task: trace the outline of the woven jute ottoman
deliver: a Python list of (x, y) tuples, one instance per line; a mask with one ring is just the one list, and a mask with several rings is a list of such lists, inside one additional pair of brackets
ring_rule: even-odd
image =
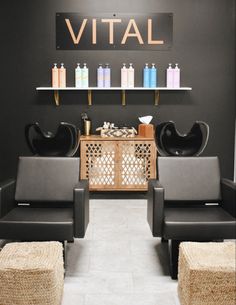
[(64, 279), (63, 252), (62, 244), (58, 242), (28, 242), (26, 243), (10, 243), (5, 246), (0, 253), (0, 305), (60, 305), (63, 291)]
[(236, 244), (233, 242), (221, 242), (217, 243), (211, 242), (207, 243), (187, 242), (180, 243), (178, 279), (178, 292), (181, 305), (236, 305)]

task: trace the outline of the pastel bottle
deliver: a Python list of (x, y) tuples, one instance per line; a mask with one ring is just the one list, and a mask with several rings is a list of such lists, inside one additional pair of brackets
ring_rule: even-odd
[(149, 70), (148, 63), (146, 63), (144, 68), (143, 71), (143, 87), (148, 88), (149, 86)]
[(152, 63), (152, 66), (150, 70), (148, 71), (150, 72), (149, 75), (150, 79), (149, 80), (150, 87), (153, 88), (157, 87), (157, 70), (154, 63)]
[(99, 66), (97, 70), (97, 86), (98, 88), (102, 88), (104, 84), (104, 73), (103, 69), (104, 70), (101, 63), (100, 65), (99, 63)]
[(166, 71), (166, 84), (167, 88), (173, 88), (174, 86), (174, 72), (171, 63), (169, 63), (169, 66)]
[(57, 63), (54, 63), (54, 67), (52, 69), (52, 87), (59, 87), (59, 72), (57, 67)]
[(128, 86), (129, 88), (133, 88), (134, 86), (134, 69), (132, 63), (130, 63), (130, 65), (128, 69)]
[(108, 89), (111, 85), (111, 70), (108, 63), (107, 65), (106, 63), (104, 70), (104, 87), (107, 88), (108, 86)]
[(175, 88), (179, 88), (180, 86), (180, 70), (177, 63), (176, 62), (175, 68), (172, 70), (174, 70), (174, 74), (173, 87)]
[(89, 73), (88, 68), (86, 63), (84, 63), (84, 65), (81, 72), (82, 72), (82, 88), (85, 88), (89, 87)]
[(66, 87), (66, 70), (63, 63), (61, 63), (61, 66), (59, 70), (59, 87)]
[(121, 87), (124, 88), (128, 87), (128, 73), (127, 68), (125, 63), (123, 63), (123, 67), (121, 69)]
[(82, 70), (80, 66), (80, 63), (77, 63), (77, 66), (75, 70), (75, 87), (80, 88), (82, 87)]

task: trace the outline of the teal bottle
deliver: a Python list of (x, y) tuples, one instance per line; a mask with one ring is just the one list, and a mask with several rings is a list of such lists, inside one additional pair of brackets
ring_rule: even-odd
[(148, 66), (148, 63), (146, 63), (144, 68), (143, 71), (143, 87), (148, 88), (149, 86), (149, 82), (150, 84), (149, 79), (149, 74), (150, 74), (149, 70), (150, 70)]
[(154, 63), (152, 63), (152, 66), (150, 70), (150, 73), (149, 78), (150, 76), (149, 83), (151, 88), (153, 88), (157, 87), (157, 70)]

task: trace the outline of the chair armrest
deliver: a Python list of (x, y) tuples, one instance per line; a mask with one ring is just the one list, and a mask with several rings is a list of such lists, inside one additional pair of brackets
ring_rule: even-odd
[(12, 179), (10, 180), (0, 183), (0, 217), (2, 217), (8, 213), (15, 205), (15, 180)]
[(221, 204), (224, 209), (234, 217), (236, 217), (236, 183), (231, 180), (227, 179), (222, 179), (221, 182), (222, 201), (222, 204)]
[(89, 185), (88, 180), (80, 180), (74, 189), (74, 237), (81, 238), (85, 236), (86, 229), (88, 225), (89, 221)]
[(148, 190), (147, 211), (147, 220), (149, 224), (151, 230), (154, 237), (162, 237), (163, 226), (164, 212), (164, 189), (157, 179), (156, 180), (150, 179), (148, 183)]

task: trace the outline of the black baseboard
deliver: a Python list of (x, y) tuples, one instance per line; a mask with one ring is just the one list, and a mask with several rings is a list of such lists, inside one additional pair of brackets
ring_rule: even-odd
[(90, 192), (90, 199), (147, 199), (147, 192), (129, 192), (123, 191), (117, 192), (111, 191), (113, 192), (105, 191), (103, 192)]

